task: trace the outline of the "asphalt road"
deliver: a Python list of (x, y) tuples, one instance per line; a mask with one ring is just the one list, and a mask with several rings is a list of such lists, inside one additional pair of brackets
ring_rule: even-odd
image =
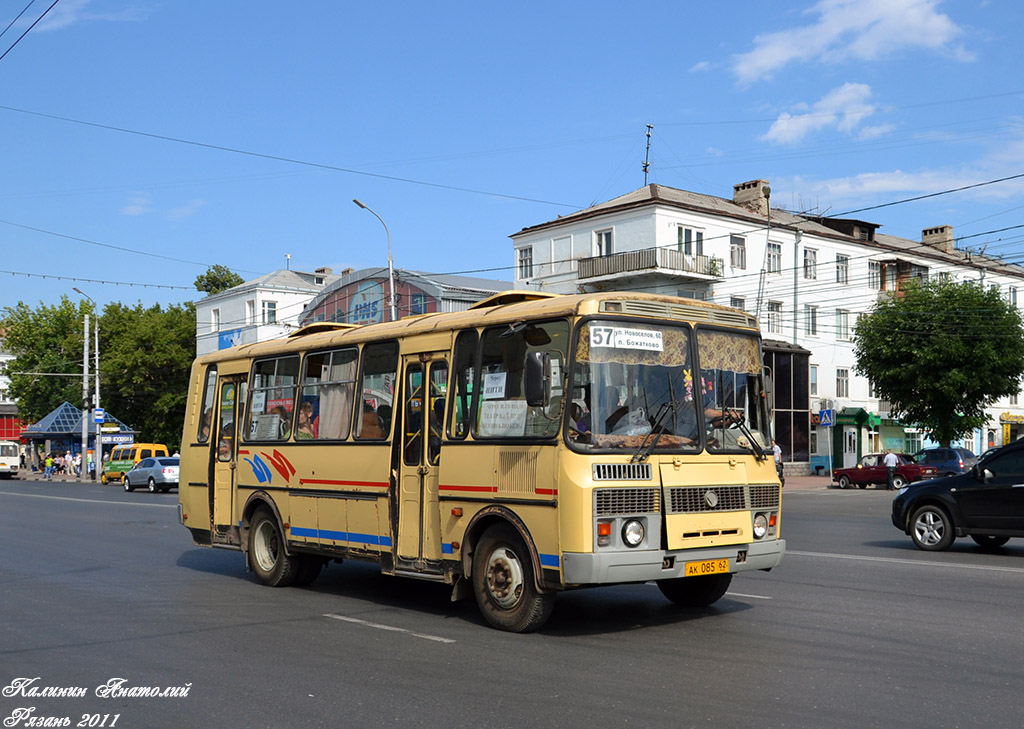
[[(536, 635), (510, 635), (486, 627), (471, 600), (452, 604), (445, 586), (381, 576), (372, 565), (334, 565), (309, 588), (266, 589), (247, 575), (240, 553), (194, 547), (176, 518), (176, 494), (125, 493), (117, 486), (4, 481), (0, 487), (0, 721), (34, 706), (33, 718), (70, 718), (70, 726), (162, 727), (745, 727), (1018, 727), (1024, 697), (1024, 632), (1020, 628), (1024, 540), (988, 555), (962, 539), (946, 554), (921, 553), (888, 522), (891, 492), (810, 490), (785, 493), (783, 529), (791, 552), (773, 573), (738, 576), (724, 599), (708, 610), (681, 610), (664, 599), (654, 585), (621, 586), (561, 594), (549, 623)], [(30, 696), (32, 687), (84, 689), (85, 696)], [(168, 689), (169, 696), (116, 695), (130, 687)], [(37, 678), (19, 689), (16, 678)]]

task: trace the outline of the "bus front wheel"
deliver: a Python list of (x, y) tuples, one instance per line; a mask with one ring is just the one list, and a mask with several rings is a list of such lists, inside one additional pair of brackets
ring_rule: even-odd
[(540, 593), (536, 588), (530, 555), (520, 536), (509, 524), (499, 524), (486, 529), (476, 548), (472, 565), (472, 581), (476, 600), (485, 618), (493, 627), (512, 632), (529, 632), (539, 629), (548, 618), (553, 608), (555, 595)]
[(255, 513), (251, 522), (248, 555), (249, 566), (260, 581), (266, 585), (274, 587), (287, 586), (295, 580), (299, 567), (299, 560), (286, 554), (284, 544), (284, 540), (276, 519), (270, 511), (261, 507)]
[(732, 573), (661, 580), (657, 581), (657, 585), (665, 597), (678, 605), (686, 607), (706, 607), (718, 601), (726, 592), (733, 577)]

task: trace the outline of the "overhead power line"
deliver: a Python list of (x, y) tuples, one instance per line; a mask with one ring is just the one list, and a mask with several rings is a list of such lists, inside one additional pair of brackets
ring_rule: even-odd
[[(53, 8), (60, 0), (55, 0), (52, 4), (14, 41), (0, 57), (1, 62), (13, 49)], [(27, 10), (27, 6), (22, 12), (22, 14)], [(32, 5), (31, 1), (28, 5)], [(17, 17), (20, 18), (21, 14)]]

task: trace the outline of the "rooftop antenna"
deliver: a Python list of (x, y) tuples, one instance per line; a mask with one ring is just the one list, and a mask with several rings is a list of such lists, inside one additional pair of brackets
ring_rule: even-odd
[(651, 132), (653, 128), (653, 124), (646, 124), (647, 132), (646, 131), (647, 140), (645, 159), (642, 166), (644, 174), (644, 185), (648, 185), (649, 157), (651, 138)]

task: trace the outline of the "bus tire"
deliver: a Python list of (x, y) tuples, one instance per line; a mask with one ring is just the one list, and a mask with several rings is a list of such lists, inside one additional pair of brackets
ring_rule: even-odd
[(258, 508), (254, 514), (250, 525), (249, 548), (247, 554), (249, 566), (263, 584), (273, 587), (283, 587), (293, 583), (299, 570), (299, 559), (286, 555), (283, 535), (275, 517), (267, 508)]
[(554, 606), (555, 594), (540, 593), (536, 586), (529, 552), (518, 533), (509, 524), (498, 524), (486, 529), (475, 549), (472, 565), (472, 583), (478, 605), (488, 623), (498, 629), (519, 633), (536, 631), (546, 622)]
[(704, 607), (709, 606), (718, 601), (726, 592), (733, 577), (732, 573), (658, 580), (657, 584), (663, 595), (676, 604), (685, 607)]

